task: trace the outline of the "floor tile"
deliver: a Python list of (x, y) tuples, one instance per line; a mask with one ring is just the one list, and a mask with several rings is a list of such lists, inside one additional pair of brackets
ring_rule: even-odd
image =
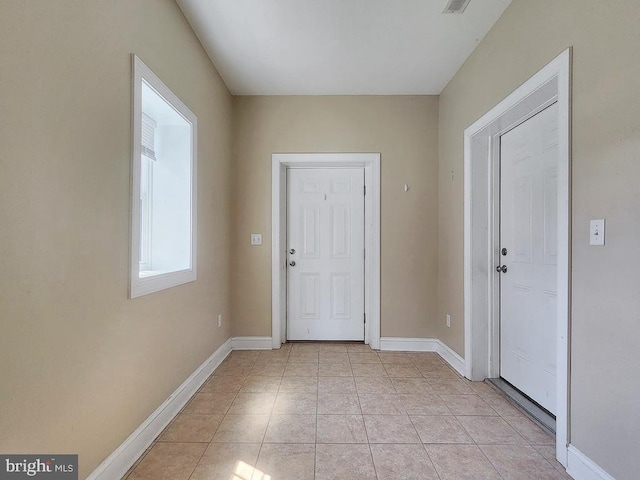
[(207, 447), (207, 443), (172, 443), (158, 442), (151, 449), (129, 476), (127, 480), (187, 480), (194, 470), (200, 458)]
[(356, 388), (354, 378), (350, 377), (320, 377), (317, 379), (318, 385), (318, 394), (333, 393), (356, 393)]
[(245, 376), (249, 374), (252, 369), (252, 365), (232, 365), (223, 363), (214, 371), (214, 376)]
[(556, 459), (556, 452), (555, 445), (534, 445), (533, 448), (539, 453), (558, 471), (562, 474), (565, 479), (571, 480), (571, 478), (566, 472), (565, 468)]
[(400, 394), (398, 395), (407, 413), (411, 415), (451, 415), (450, 411), (440, 397), (436, 395), (412, 394)]
[(315, 443), (316, 439), (316, 415), (272, 415), (264, 438), (264, 443)]
[(320, 343), (314, 342), (310, 342), (308, 343), (292, 343), (291, 349), (292, 353), (295, 352), (297, 353), (302, 352), (318, 352), (320, 348)]
[(314, 393), (318, 391), (318, 377), (284, 377), (281, 382), (279, 389), (279, 392), (291, 392)]
[(276, 393), (246, 393), (240, 392), (236, 397), (228, 411), (228, 414), (235, 415), (266, 415), (271, 414), (276, 397)]
[(524, 416), (519, 416), (517, 417), (503, 417), (514, 429), (532, 445), (555, 445), (555, 438), (541, 428), (528, 418)]
[(379, 352), (378, 355), (383, 364), (404, 364), (413, 365), (411, 358), (405, 353), (383, 352)]
[(289, 343), (275, 351), (234, 351), (225, 360), (135, 466), (127, 479), (251, 480), (396, 479), (403, 480), (530, 479), (569, 480), (568, 475), (555, 459), (554, 439), (485, 383), (469, 381), (459, 376), (439, 355), (433, 353), (375, 352), (363, 343)]
[(200, 393), (237, 393), (240, 389), (246, 377), (242, 376), (211, 376), (199, 390)]
[(278, 350), (269, 350), (261, 351), (256, 361), (256, 362), (260, 362), (263, 364), (267, 362), (286, 362), (287, 359), (290, 353), (289, 349), (284, 349), (282, 348)]
[(433, 389), (427, 380), (422, 377), (419, 378), (407, 377), (398, 378), (393, 377), (389, 378), (397, 393), (429, 394), (434, 394)]
[(357, 394), (319, 394), (318, 397), (317, 414), (362, 414)]
[(233, 350), (229, 356), (230, 360), (231, 359), (255, 360), (260, 355), (260, 351), (256, 350)]
[(243, 384), (240, 391), (252, 393), (269, 392), (273, 393), (277, 392), (281, 381), (281, 377), (271, 376), (247, 376)]
[(357, 392), (360, 394), (378, 394), (380, 393), (395, 394), (396, 390), (393, 385), (390, 379), (385, 377), (354, 377)]
[(222, 364), (222, 366), (235, 367), (251, 367), (255, 362), (257, 357), (252, 358), (232, 357), (228, 357)]
[(427, 378), (427, 380), (436, 394), (474, 394), (473, 390), (463, 381), (457, 378), (450, 378), (434, 377), (432, 378)]
[(361, 408), (363, 414), (382, 415), (406, 415), (406, 412), (401, 400), (397, 394), (358, 394)]
[(422, 445), (408, 444), (377, 444), (370, 446), (378, 480), (440, 480), (431, 461)]
[(351, 364), (349, 363), (322, 363), (322, 361), (319, 365), (318, 374), (320, 376), (343, 377), (351, 377), (352, 373)]
[(317, 408), (318, 398), (316, 393), (312, 393), (280, 392), (276, 398), (272, 414), (311, 414), (315, 415), (317, 412)]
[(350, 353), (354, 352), (357, 353), (369, 353), (374, 352), (368, 345), (361, 343), (348, 343), (347, 346), (347, 351)]
[(465, 415), (488, 416), (497, 416), (497, 414), (479, 395), (440, 395), (440, 397), (451, 412), (455, 415)]
[(416, 366), (422, 374), (426, 377), (444, 377), (459, 378), (457, 374), (447, 365), (443, 364), (438, 364), (428, 365), (420, 364)]
[(404, 415), (400, 416), (390, 415), (363, 415), (369, 443), (421, 443), (414, 426), (408, 416)]
[(310, 377), (318, 376), (318, 363), (294, 363), (288, 362), (284, 372), (284, 376), (303, 377), (307, 376)]
[(441, 480), (501, 480), (500, 475), (483, 453), (476, 445), (426, 445), (425, 447)]
[(348, 357), (349, 355), (349, 361), (353, 364), (380, 364), (381, 362), (379, 358), (377, 353), (372, 352), (366, 353), (353, 352), (349, 352)]
[(210, 443), (189, 480), (229, 480), (233, 478), (240, 479), (250, 479), (261, 447), (261, 443)]
[(269, 415), (226, 415), (216, 431), (212, 442), (228, 442), (251, 443), (262, 442), (269, 422)]
[(226, 414), (236, 396), (236, 393), (227, 393), (219, 392), (217, 393), (197, 393), (187, 405), (183, 411), (183, 413), (200, 414)]
[(480, 416), (458, 416), (457, 419), (477, 444), (493, 444), (510, 445), (525, 444), (526, 442), (505, 420), (500, 417)]
[(385, 370), (390, 377), (413, 377), (422, 378), (420, 371), (412, 365), (396, 364), (384, 364)]
[(468, 444), (474, 443), (472, 439), (454, 416), (437, 416), (411, 415), (410, 418), (422, 442), (432, 444), (445, 443)]
[(264, 364), (260, 364), (256, 363), (250, 372), (251, 375), (258, 376), (282, 376), (286, 365), (284, 362), (269, 362)]
[(317, 443), (367, 443), (368, 441), (365, 427), (362, 415), (317, 415)]
[(374, 468), (370, 450), (368, 445), (342, 445), (320, 444), (316, 446), (316, 480), (371, 480), (376, 478), (375, 470)]
[(482, 397), (485, 402), (499, 415), (504, 417), (508, 416), (512, 417), (519, 416), (524, 416), (524, 414), (516, 407), (500, 395), (494, 395), (486, 395)]
[(477, 394), (481, 396), (485, 396), (490, 395), (488, 396), (496, 395), (496, 391), (493, 387), (488, 384), (484, 382), (469, 382), (470, 388)]
[(382, 364), (383, 363), (357, 364), (352, 363), (351, 365), (352, 371), (354, 376), (361, 377), (386, 377), (388, 376)]
[(221, 414), (207, 415), (209, 414), (192, 414), (182, 413), (176, 417), (159, 438), (158, 441), (175, 442), (210, 442), (216, 431), (224, 416)]
[(321, 351), (319, 354), (319, 364), (349, 364), (350, 362), (348, 352), (347, 354), (346, 350), (343, 352), (335, 352), (327, 351), (329, 352)]
[(347, 353), (347, 345), (343, 343), (323, 343), (319, 345), (319, 351), (321, 355), (324, 352)]
[(290, 353), (288, 359), (288, 363), (319, 363), (319, 355), (318, 351), (303, 351), (295, 350)]
[(315, 444), (265, 444), (261, 448), (260, 452), (252, 480), (314, 480), (315, 471)]
[(481, 445), (480, 448), (505, 480), (533, 479), (538, 480), (560, 480), (564, 477), (532, 447), (527, 445)]
[(425, 378), (413, 378), (409, 377), (401, 378), (392, 378), (390, 379), (395, 389), (398, 394), (434, 394), (434, 390)]

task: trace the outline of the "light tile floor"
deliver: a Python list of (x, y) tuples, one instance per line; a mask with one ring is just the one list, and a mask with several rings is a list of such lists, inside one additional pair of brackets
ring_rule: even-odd
[(285, 345), (278, 351), (234, 351), (214, 373), (126, 476), (126, 480), (329, 480), (393, 480), (532, 479), (549, 480), (570, 478), (554, 459), (554, 439), (527, 418), (486, 384), (470, 382), (458, 375), (435, 353), (376, 352), (361, 344), (296, 343)]

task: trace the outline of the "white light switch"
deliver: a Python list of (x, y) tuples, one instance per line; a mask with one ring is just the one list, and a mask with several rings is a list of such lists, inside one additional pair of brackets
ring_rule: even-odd
[(590, 221), (590, 245), (605, 245), (605, 219), (594, 219)]
[(262, 245), (262, 235), (259, 233), (252, 233), (251, 235), (251, 239), (250, 241), (251, 245)]

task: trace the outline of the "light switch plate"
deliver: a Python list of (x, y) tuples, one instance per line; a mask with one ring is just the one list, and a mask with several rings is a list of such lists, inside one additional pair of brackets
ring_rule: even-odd
[(594, 245), (599, 246), (605, 245), (605, 219), (592, 219), (590, 222), (590, 245)]
[(258, 233), (252, 233), (251, 236), (251, 242), (250, 240), (251, 245), (262, 245), (262, 234)]

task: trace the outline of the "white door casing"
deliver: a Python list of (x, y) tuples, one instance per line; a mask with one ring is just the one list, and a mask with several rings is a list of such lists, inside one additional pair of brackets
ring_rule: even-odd
[(365, 268), (365, 306), (366, 320), (364, 341), (373, 349), (380, 349), (380, 177), (381, 157), (380, 153), (274, 153), (272, 157), (272, 234), (271, 238), (272, 260), (272, 347), (278, 349), (286, 340), (286, 313), (287, 303), (286, 272), (287, 253), (286, 238), (287, 233), (286, 222), (286, 173), (288, 168), (298, 167), (315, 168), (332, 168), (336, 167), (364, 169), (366, 191), (365, 202), (365, 247), (366, 251)]
[(571, 74), (571, 49), (567, 49), (465, 130), (464, 135), (464, 316), (466, 377), (473, 380), (499, 376), (499, 275), (494, 271), (500, 260), (499, 241), (499, 136), (556, 101), (558, 105), (557, 237), (558, 241), (557, 272), (557, 291), (556, 372), (557, 376), (556, 427), (556, 459), (566, 467), (570, 432), (569, 390), (570, 330), (570, 242)]
[(500, 376), (552, 413), (556, 411), (556, 402), (557, 260), (557, 189), (558, 149), (557, 102), (500, 136), (500, 262), (506, 270), (500, 274)]
[(287, 339), (292, 340), (345, 340), (364, 341), (364, 169), (327, 168), (323, 169), (291, 169), (287, 170), (287, 251), (288, 255), (287, 282), (288, 293), (287, 300)]

